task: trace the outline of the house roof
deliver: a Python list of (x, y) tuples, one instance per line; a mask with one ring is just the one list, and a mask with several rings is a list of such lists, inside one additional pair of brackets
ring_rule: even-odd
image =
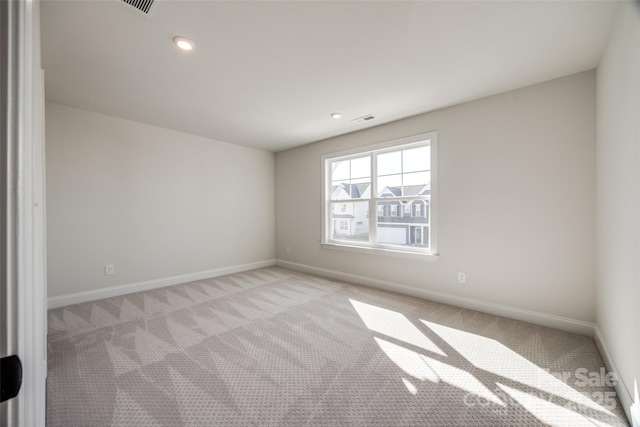
[[(361, 183), (355, 184), (345, 183), (341, 183), (337, 185), (333, 185), (331, 191), (333, 200), (346, 198), (357, 199), (363, 198), (370, 188), (370, 183)], [(393, 186), (386, 186), (381, 192), (381, 197), (423, 196), (430, 195), (430, 182), (425, 185)]]
[(385, 187), (381, 193), (381, 197), (389, 197), (396, 196), (394, 197), (409, 196), (424, 196), (430, 194), (430, 182), (425, 185), (412, 185), (401, 187), (403, 186), (391, 186)]
[(360, 183), (356, 184), (344, 183), (339, 183), (341, 184), (332, 186), (332, 194), (335, 199), (341, 191), (345, 196), (356, 199), (362, 198), (370, 187), (370, 183)]

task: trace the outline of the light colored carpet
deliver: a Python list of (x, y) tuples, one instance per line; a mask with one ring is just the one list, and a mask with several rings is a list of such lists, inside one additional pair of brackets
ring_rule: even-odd
[(602, 363), (593, 339), (494, 316), (273, 267), (51, 310), (49, 314), (49, 351), (47, 393), (47, 425), (52, 426), (504, 426), (556, 425), (560, 426), (627, 425), (613, 389), (599, 382)]

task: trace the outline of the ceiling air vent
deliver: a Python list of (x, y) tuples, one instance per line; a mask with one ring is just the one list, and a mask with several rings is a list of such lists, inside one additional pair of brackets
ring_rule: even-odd
[(363, 123), (375, 119), (375, 116), (369, 114), (364, 116), (356, 118), (351, 120), (352, 123)]
[(118, 0), (123, 3), (146, 15), (150, 14), (156, 1), (157, 0)]

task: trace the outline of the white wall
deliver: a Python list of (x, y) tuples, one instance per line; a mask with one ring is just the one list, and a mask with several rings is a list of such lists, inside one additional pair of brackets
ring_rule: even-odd
[(640, 380), (640, 245), (640, 41), (640, 7), (638, 3), (621, 2), (610, 39), (597, 72), (597, 216), (597, 323), (611, 360), (621, 375), (628, 392), (633, 393), (634, 380)]
[[(48, 280), (50, 297), (138, 282), (274, 259), (274, 154), (86, 111), (49, 103), (46, 107), (47, 171)], [(105, 264), (115, 264), (115, 276), (104, 276)]]
[[(402, 284), (412, 289), (424, 289), (589, 322), (595, 320), (595, 71), (589, 71), (403, 120), (276, 154), (276, 255), (279, 260)], [(321, 155), (431, 131), (438, 131), (439, 157), (439, 259), (429, 262), (354, 253), (321, 247)], [(457, 284), (457, 271), (467, 273), (467, 284)], [(291, 254), (286, 253), (286, 246), (291, 246)]]

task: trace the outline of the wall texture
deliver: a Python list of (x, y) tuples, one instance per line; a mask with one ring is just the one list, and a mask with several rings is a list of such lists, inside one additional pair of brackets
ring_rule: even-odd
[[(47, 171), (48, 284), (50, 297), (274, 259), (274, 154), (50, 103), (46, 105)], [(104, 276), (105, 264), (115, 264), (115, 275)]]
[[(276, 256), (280, 260), (398, 283), (414, 289), (424, 289), (589, 322), (595, 318), (595, 71), (582, 73), (448, 108), (276, 154)], [(431, 131), (438, 131), (439, 157), (439, 258), (434, 262), (394, 258), (329, 249), (321, 247), (321, 155)], [(467, 284), (457, 284), (457, 272), (467, 273)]]
[(640, 3), (620, 2), (618, 16), (614, 24), (611, 36), (597, 73), (597, 96), (598, 100), (597, 117), (597, 267), (597, 323), (611, 359), (622, 378), (627, 391), (633, 396), (634, 381), (640, 381), (640, 194), (640, 83)]

